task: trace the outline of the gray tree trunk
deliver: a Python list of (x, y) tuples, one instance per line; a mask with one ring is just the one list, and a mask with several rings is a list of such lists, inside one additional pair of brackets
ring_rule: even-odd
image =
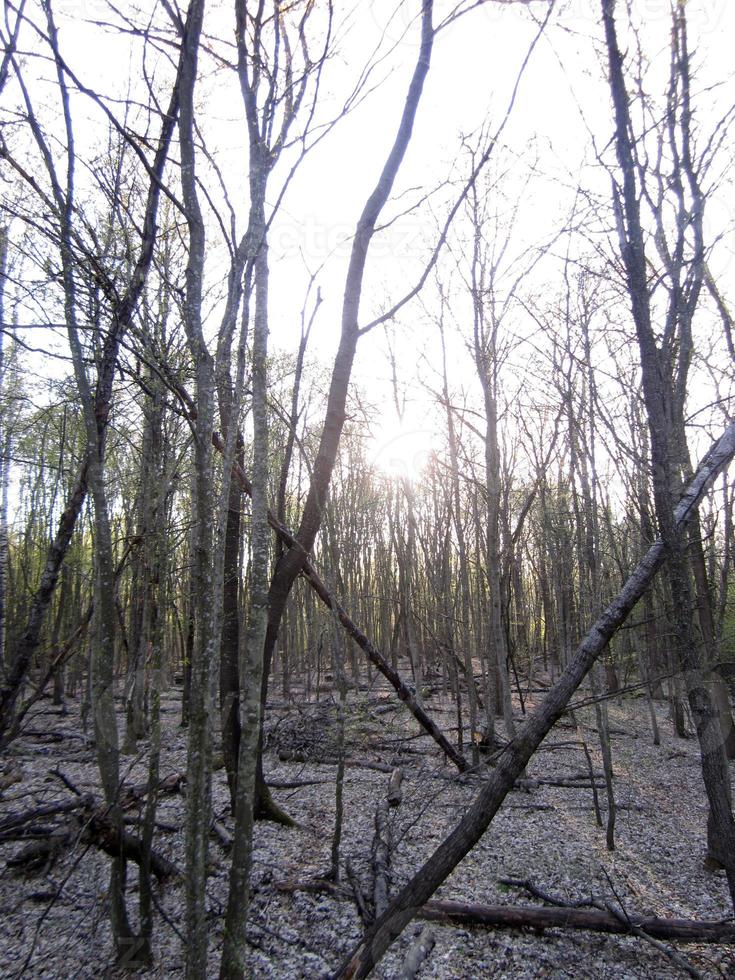
[(189, 236), (185, 283), (184, 322), (189, 348), (195, 365), (197, 414), (195, 429), (194, 519), (195, 523), (193, 559), (192, 563), (195, 634), (192, 654), (187, 765), (186, 835), (186, 884), (187, 980), (201, 980), (206, 976), (208, 935), (206, 911), (207, 854), (211, 814), (211, 749), (212, 667), (218, 652), (216, 646), (216, 614), (213, 601), (213, 573), (214, 569), (213, 526), (214, 522), (212, 444), (214, 425), (215, 382), (214, 362), (205, 342), (202, 321), (203, 274), (205, 253), (205, 229), (199, 201), (196, 178), (194, 93), (205, 0), (191, 0), (181, 41), (181, 73), (179, 122), (182, 194)]

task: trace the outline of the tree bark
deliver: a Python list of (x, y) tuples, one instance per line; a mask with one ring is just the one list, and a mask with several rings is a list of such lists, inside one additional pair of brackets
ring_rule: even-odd
[(205, 250), (205, 229), (199, 201), (196, 174), (194, 93), (205, 0), (191, 0), (181, 39), (180, 134), (182, 195), (188, 232), (188, 254), (185, 278), (184, 325), (195, 369), (197, 409), (195, 435), (194, 514), (193, 584), (195, 639), (192, 655), (187, 765), (186, 846), (186, 927), (187, 943), (186, 980), (199, 980), (206, 975), (208, 930), (206, 911), (207, 858), (211, 807), (211, 676), (217, 654), (216, 619), (213, 598), (213, 524), (214, 520), (212, 446), (215, 386), (214, 363), (204, 337), (202, 318), (203, 277)]
[(14, 352), (5, 350), (5, 288), (7, 277), (8, 228), (5, 224), (0, 229), (0, 679), (4, 682), (6, 674), (6, 584), (9, 549), (8, 544), (8, 527), (7, 523), (9, 478), (12, 432), (9, 406), (5, 400), (9, 379), (9, 358)]
[[(252, 862), (252, 835), (255, 812), (258, 746), (262, 721), (261, 695), (264, 645), (268, 618), (268, 593), (270, 528), (268, 518), (268, 448), (269, 440), (267, 411), (268, 253), (265, 238), (265, 217), (262, 211), (257, 217), (255, 227), (259, 234), (254, 268), (255, 306), (252, 373), (253, 377), (253, 457), (250, 579), (250, 596), (242, 694), (240, 700), (240, 735), (235, 796), (235, 831), (220, 976), (221, 980), (239, 980), (243, 975), (243, 960), (246, 944), (246, 929), (250, 895), (250, 874)], [(264, 206), (265, 168), (257, 175), (263, 191), (258, 197), (260, 208)], [(250, 170), (257, 166), (257, 158)]]

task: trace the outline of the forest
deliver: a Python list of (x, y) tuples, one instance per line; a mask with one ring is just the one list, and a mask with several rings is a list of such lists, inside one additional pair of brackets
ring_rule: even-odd
[(723, 0), (6, 0), (0, 23), (0, 967), (1, 977), (394, 978), (735, 977), (735, 823), (733, 812), (735, 657), (735, 79), (731, 53), (735, 8)]

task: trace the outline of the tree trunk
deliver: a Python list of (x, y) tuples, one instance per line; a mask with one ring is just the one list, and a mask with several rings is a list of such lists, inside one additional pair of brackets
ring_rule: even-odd
[(422, 0), (421, 45), (406, 97), (398, 130), (379, 179), (359, 218), (354, 236), (343, 296), (341, 335), (332, 373), (324, 422), (302, 518), (293, 544), (277, 563), (269, 588), (268, 624), (265, 638), (261, 700), (261, 736), (259, 740), (257, 781), (258, 789), (257, 811), (262, 815), (274, 814), (274, 807), (263, 778), (262, 765), (262, 717), (267, 695), (268, 676), (283, 614), (293, 583), (301, 572), (315, 541), (321, 522), (344, 423), (348, 389), (360, 331), (359, 312), (364, 275), (370, 246), (379, 217), (388, 199), (410, 141), (414, 122), (430, 63), (434, 37), (432, 0)]
[(214, 363), (205, 341), (202, 320), (203, 275), (205, 251), (205, 229), (199, 201), (196, 178), (194, 93), (205, 0), (191, 0), (181, 40), (180, 134), (182, 195), (189, 239), (185, 281), (184, 322), (188, 344), (195, 365), (197, 417), (194, 435), (195, 465), (193, 496), (194, 546), (192, 569), (194, 602), (195, 639), (192, 654), (187, 765), (187, 792), (185, 830), (186, 850), (186, 927), (187, 945), (186, 980), (199, 980), (206, 975), (208, 931), (206, 907), (207, 856), (211, 814), (211, 685), (212, 669), (218, 655), (213, 585), (214, 563), (213, 532), (214, 515), (212, 450), (215, 386)]
[[(265, 214), (261, 210), (256, 224), (258, 250), (254, 267), (255, 305), (253, 348), (253, 460), (250, 579), (247, 637), (243, 676), (244, 682), (240, 703), (240, 737), (235, 798), (235, 832), (220, 974), (221, 980), (239, 980), (243, 975), (243, 959), (246, 943), (246, 929), (250, 895), (250, 874), (252, 862), (252, 832), (255, 813), (258, 746), (262, 724), (261, 711), (261, 689), (263, 681), (263, 655), (268, 616), (268, 593), (270, 528), (268, 517), (268, 490), (267, 346), (268, 328), (268, 253), (265, 238)], [(259, 174), (263, 193), (257, 197), (259, 208), (264, 208), (265, 168)], [(251, 172), (258, 164), (257, 158), (251, 162)]]
[[(637, 171), (631, 141), (630, 107), (623, 70), (623, 58), (619, 49), (614, 14), (615, 0), (601, 0), (616, 128), (615, 141), (618, 161), (623, 178), (623, 189), (615, 204), (622, 219), (619, 223), (620, 244), (640, 353), (643, 391), (650, 429), (654, 500), (660, 533), (668, 554), (668, 576), (672, 599), (676, 651), (699, 741), (703, 776), (710, 808), (709, 831), (711, 855), (725, 867), (732, 900), (735, 907), (735, 828), (730, 799), (730, 779), (716, 710), (703, 672), (698, 642), (693, 629), (693, 606), (685, 544), (674, 519), (674, 501), (679, 481), (677, 471), (682, 463), (676, 434), (683, 429), (683, 403), (679, 399), (666, 351), (659, 349), (652, 325), (645, 250), (636, 177)], [(683, 5), (675, 12), (673, 37), (677, 38), (684, 12)], [(678, 381), (685, 381), (687, 363), (682, 361)], [(688, 69), (679, 51), (676, 62), (677, 69)]]

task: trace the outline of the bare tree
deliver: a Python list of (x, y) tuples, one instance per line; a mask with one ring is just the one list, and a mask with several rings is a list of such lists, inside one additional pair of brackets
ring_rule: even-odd
[[(674, 522), (675, 501), (681, 483), (683, 410), (688, 365), (691, 354), (691, 322), (703, 280), (702, 211), (704, 204), (692, 165), (683, 167), (692, 200), (689, 218), (680, 217), (677, 256), (661, 346), (656, 340), (648, 281), (645, 239), (641, 213), (639, 172), (631, 138), (633, 130), (622, 55), (618, 46), (614, 0), (601, 0), (609, 69), (610, 87), (615, 114), (615, 145), (623, 186), (615, 186), (615, 201), (622, 258), (640, 353), (643, 390), (650, 431), (654, 497), (657, 523), (668, 554), (667, 573), (673, 607), (676, 650), (699, 740), (704, 781), (710, 807), (709, 830), (710, 852), (726, 869), (732, 899), (735, 905), (735, 824), (731, 807), (728, 769), (717, 712), (706, 678), (694, 629), (694, 604), (691, 591), (685, 539)], [(685, 9), (679, 4), (674, 14), (672, 36), (675, 79), (682, 86), (680, 103), (674, 110), (679, 117), (684, 155), (691, 153), (691, 113)], [(684, 272), (684, 247), (691, 227), (693, 253)], [(684, 189), (674, 183), (682, 213)], [(673, 130), (677, 125), (676, 118), (669, 120)], [(675, 160), (678, 174), (681, 161)]]

